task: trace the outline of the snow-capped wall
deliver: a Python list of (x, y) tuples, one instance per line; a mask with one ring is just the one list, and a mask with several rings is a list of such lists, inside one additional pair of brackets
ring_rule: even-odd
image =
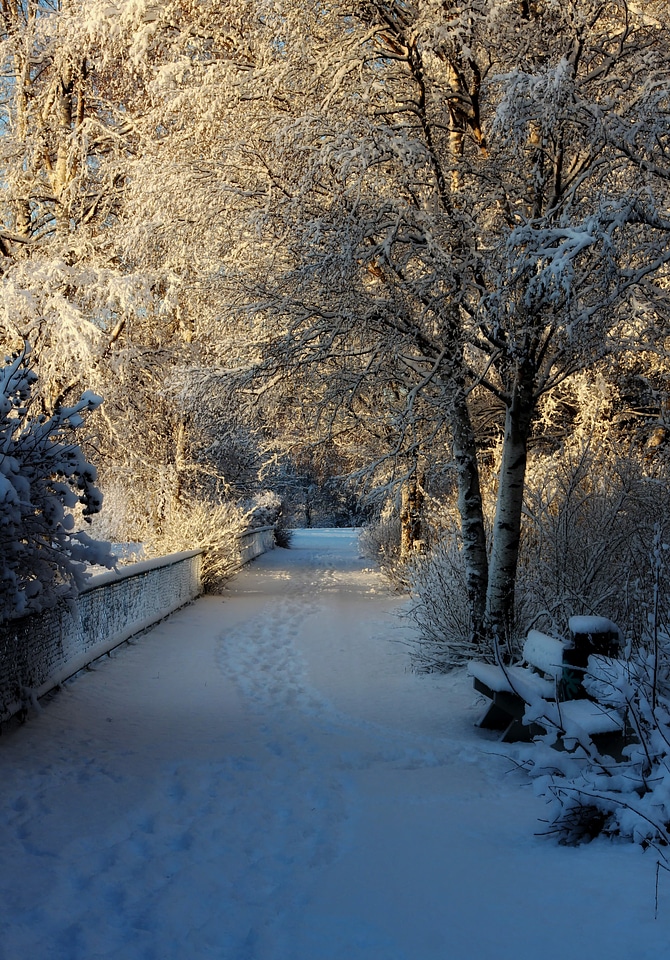
[(242, 564), (245, 564), (266, 552), (274, 548), (275, 544), (274, 527), (270, 525), (248, 530), (243, 534), (238, 537), (238, 542)]
[(0, 722), (21, 711), (28, 700), (34, 700), (125, 640), (161, 619), (201, 593), (200, 567), (201, 551), (191, 551), (131, 565), (93, 577), (75, 602), (62, 602), (49, 610), (0, 625)]

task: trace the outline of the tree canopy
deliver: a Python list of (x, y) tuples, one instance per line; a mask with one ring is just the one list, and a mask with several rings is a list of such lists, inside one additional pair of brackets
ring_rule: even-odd
[(3, 118), (2, 281), (7, 310), (1, 322), (8, 343), (33, 340), (46, 414), (89, 384), (107, 398), (98, 426), (103, 478), (129, 485), (159, 525), (170, 500), (202, 494), (219, 498), (254, 487), (261, 447), (295, 451), (310, 441), (328, 442), (341, 468), (381, 491), (403, 483), (418, 511), (421, 490), (456, 499), (473, 638), (504, 637), (512, 630), (529, 446), (576, 424), (584, 375), (612, 376), (611, 360), (628, 369), (664, 355), (666, 344), (668, 232), (668, 3), (484, 0), (351, 3), (175, 0), (161, 5), (141, 0), (26, 1), (2, 5)]

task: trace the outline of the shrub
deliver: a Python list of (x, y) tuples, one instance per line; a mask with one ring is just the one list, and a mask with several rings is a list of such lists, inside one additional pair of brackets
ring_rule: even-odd
[(549, 458), (536, 459), (529, 468), (525, 502), (526, 518), (524, 524), (517, 583), (518, 617), (523, 632), (536, 625), (560, 636), (572, 614), (595, 614), (607, 617), (634, 636), (644, 630), (644, 593), (652, 578), (649, 549), (656, 523), (670, 513), (670, 487), (664, 474), (631, 449), (625, 455), (611, 456), (605, 447), (594, 449), (588, 442)]
[(96, 519), (96, 529), (112, 540), (122, 543), (141, 544), (143, 555), (152, 557), (196, 549), (203, 550), (202, 582), (206, 592), (219, 592), (227, 580), (239, 570), (241, 559), (237, 537), (246, 530), (275, 524), (281, 509), (281, 499), (272, 491), (262, 491), (258, 496), (240, 501), (219, 500), (191, 495), (174, 496), (178, 486), (175, 468), (168, 465), (164, 471), (143, 482), (136, 477), (129, 476), (124, 484), (118, 477), (106, 486), (106, 508), (102, 516)]
[(215, 504), (207, 501), (191, 500), (187, 503), (175, 501), (166, 509), (159, 525), (153, 526), (147, 521), (141, 538), (148, 556), (160, 556), (188, 550), (200, 549), (204, 551), (202, 569), (202, 581), (204, 589), (211, 593), (219, 592), (228, 580), (240, 567), (240, 553), (237, 537), (248, 528), (248, 513), (232, 502)]
[(255, 528), (274, 525), (277, 521), (282, 509), (282, 501), (278, 494), (270, 490), (263, 490), (239, 504), (246, 514), (248, 527)]
[(406, 566), (401, 560), (401, 521), (396, 511), (381, 515), (375, 520), (368, 523), (362, 528), (359, 538), (359, 548), (362, 555), (378, 564), (382, 572), (397, 590), (407, 590)]
[[(533, 626), (558, 636), (564, 635), (570, 617), (576, 614), (599, 615), (615, 621), (632, 636), (640, 636), (647, 620), (643, 596), (652, 576), (648, 546), (656, 522), (670, 514), (670, 485), (663, 471), (631, 450), (624, 456), (611, 456), (603, 445), (595, 450), (589, 443), (567, 447), (552, 457), (534, 457), (528, 468), (524, 518), (516, 584), (515, 622), (511, 630), (510, 653), (518, 653), (518, 640)], [(412, 592), (409, 613), (420, 631), (413, 649), (413, 660), (427, 668), (447, 670), (470, 659), (492, 656), (492, 650), (471, 643), (464, 567), (459, 547), (460, 537), (454, 506), (449, 501), (441, 514), (433, 508), (433, 547), (425, 557), (417, 557), (403, 572)]]
[(114, 565), (114, 560), (105, 544), (93, 540), (83, 532), (75, 532), (75, 511), (80, 510), (86, 519), (100, 510), (102, 498), (95, 484), (96, 473), (74, 438), (84, 423), (84, 416), (103, 401), (95, 395), (87, 392), (73, 407), (59, 407), (51, 416), (31, 414), (31, 395), (37, 376), (30, 366), (28, 345), (23, 351), (6, 361), (0, 373), (0, 620), (44, 609), (61, 597), (74, 595), (86, 583), (88, 564)]
[(406, 614), (418, 627), (418, 635), (412, 643), (412, 660), (418, 668), (431, 671), (447, 671), (482, 655), (481, 646), (472, 641), (472, 623), (467, 597), (465, 571), (459, 547), (459, 536), (455, 526), (451, 531), (443, 530), (439, 539), (428, 556), (415, 558), (407, 570), (412, 597)]
[(293, 539), (294, 531), (283, 523), (283, 518), (281, 515), (275, 526), (274, 535), (275, 543), (278, 548), (290, 549)]
[(583, 684), (591, 697), (605, 707), (617, 709), (625, 718), (631, 741), (623, 750), (624, 759), (619, 762), (599, 751), (587, 737), (577, 737), (574, 751), (557, 755), (554, 751), (528, 757), (527, 766), (536, 783), (536, 792), (549, 800), (549, 832), (564, 843), (580, 843), (599, 835), (614, 836), (656, 848), (665, 862), (670, 844), (670, 614), (664, 599), (667, 595), (666, 570), (666, 546), (658, 528), (649, 560), (653, 572), (646, 631), (629, 647), (627, 660), (622, 661), (592, 658)]

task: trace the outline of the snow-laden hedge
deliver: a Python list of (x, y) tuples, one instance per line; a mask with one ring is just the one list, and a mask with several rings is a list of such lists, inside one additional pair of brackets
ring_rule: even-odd
[(85, 416), (102, 402), (100, 397), (87, 391), (74, 406), (57, 408), (50, 417), (33, 413), (31, 395), (37, 377), (29, 364), (29, 349), (27, 345), (21, 352), (6, 360), (0, 372), (0, 621), (50, 607), (60, 596), (75, 593), (87, 580), (86, 567), (90, 564), (112, 565), (113, 561), (106, 544), (98, 543), (82, 532), (75, 532), (74, 510), (80, 509), (86, 518), (100, 510), (102, 498), (95, 484), (97, 471), (86, 459), (74, 436), (83, 425)]

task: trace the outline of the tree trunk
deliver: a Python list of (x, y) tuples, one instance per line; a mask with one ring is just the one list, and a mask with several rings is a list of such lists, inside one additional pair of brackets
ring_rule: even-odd
[(532, 378), (521, 375), (517, 380), (506, 413), (502, 458), (499, 475), (497, 501), (490, 561), (486, 619), (487, 630), (502, 641), (507, 640), (514, 618), (515, 584), (519, 551), (528, 441), (535, 402), (533, 392)]
[(422, 520), (424, 496), (422, 486), (416, 471), (402, 487), (402, 498), (400, 518), (401, 524), (401, 560), (406, 560), (419, 551), (423, 545), (422, 534)]
[(67, 212), (69, 205), (69, 199), (67, 195), (68, 188), (72, 178), (72, 173), (69, 168), (70, 136), (72, 131), (73, 115), (72, 90), (72, 80), (71, 76), (64, 75), (59, 78), (55, 107), (58, 118), (58, 141), (55, 162), (50, 172), (52, 187), (56, 203), (56, 215), (57, 231), (61, 234), (66, 234), (68, 230), (68, 219)]
[(483, 642), (488, 580), (488, 561), (483, 509), (475, 436), (465, 398), (455, 404), (452, 418), (453, 454), (457, 469), (458, 499), (463, 544), (462, 548), (466, 574), (466, 587), (472, 620), (473, 642)]
[(180, 416), (177, 423), (175, 441), (175, 460), (174, 464), (175, 468), (174, 503), (178, 505), (184, 502), (185, 496), (185, 483), (187, 476), (186, 468), (187, 458), (187, 430), (184, 418)]

